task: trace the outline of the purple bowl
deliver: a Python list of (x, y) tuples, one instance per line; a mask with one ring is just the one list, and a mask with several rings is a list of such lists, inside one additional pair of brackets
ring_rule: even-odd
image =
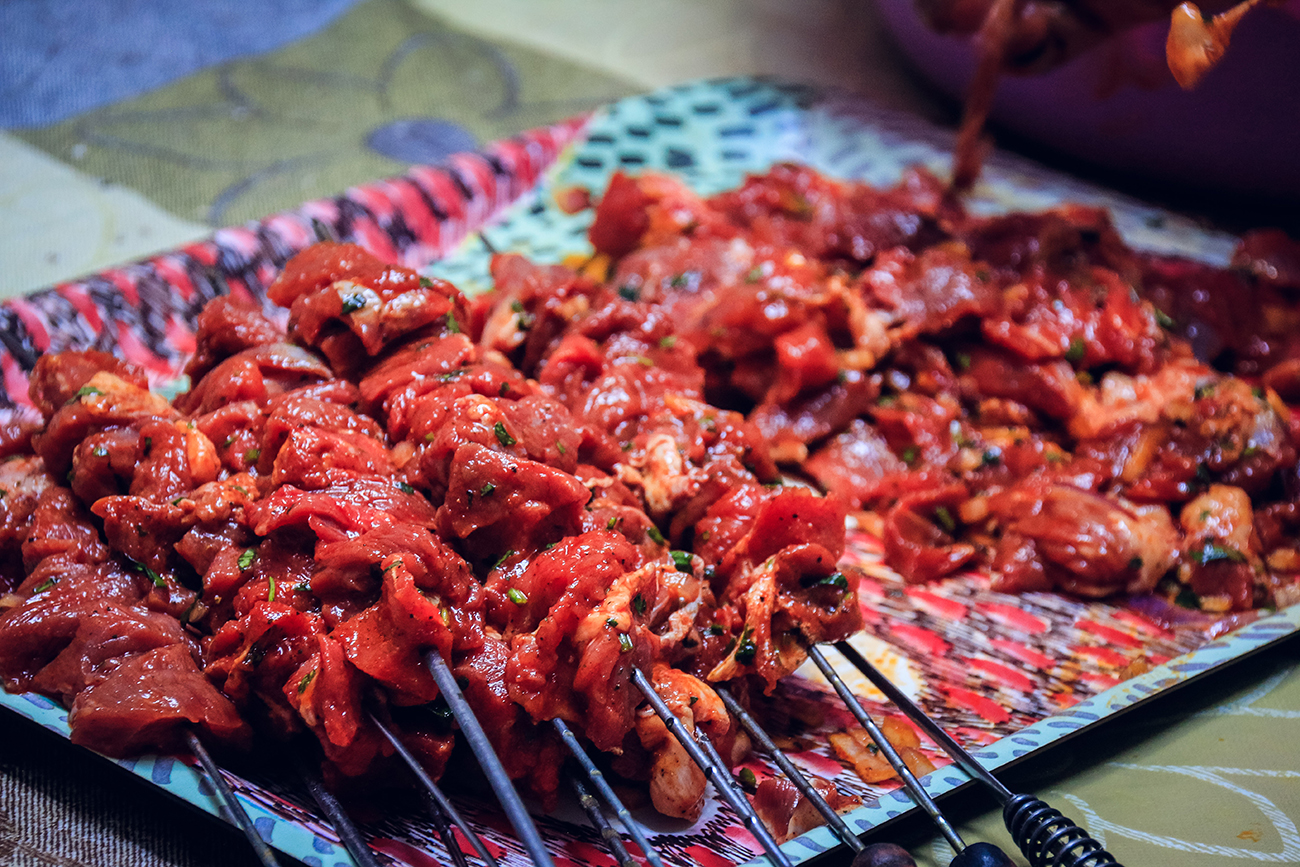
[[(1143, 26), (1090, 51), (1045, 76), (1002, 78), (991, 118), (999, 126), (1080, 160), (1147, 179), (1203, 190), (1274, 199), (1300, 199), (1300, 0), (1291, 0), (1285, 6), (1255, 9), (1239, 26), (1224, 59), (1193, 92), (1181, 91), (1164, 63), (1165, 21)], [(935, 34), (917, 17), (912, 0), (876, 0), (886, 26), (907, 56), (933, 84), (954, 97), (962, 98), (976, 61), (970, 39)]]

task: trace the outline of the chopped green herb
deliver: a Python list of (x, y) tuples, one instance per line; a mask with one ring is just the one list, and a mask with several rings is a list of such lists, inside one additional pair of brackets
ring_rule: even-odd
[(510, 308), (512, 312), (519, 313), (523, 312), (524, 310), (523, 304), (517, 299), (510, 302)]
[(736, 661), (742, 664), (751, 664), (756, 656), (757, 648), (751, 637), (752, 633), (752, 628), (746, 627), (743, 631), (735, 652), (735, 657)]
[(480, 496), (485, 497), (492, 495), (494, 493), (496, 486), (492, 483), (488, 482), (479, 491)]
[(258, 461), (260, 457), (260, 449), (254, 448), (247, 450), (244, 455), (245, 461), (249, 463), (254, 463)]
[(669, 349), (676, 345), (677, 337), (673, 335), (668, 335), (659, 339), (658, 346), (662, 349)]
[(56, 579), (52, 577), (33, 588), (33, 593), (41, 593), (49, 590), (56, 584)]
[(991, 276), (990, 272), (986, 269), (976, 269), (975, 275), (977, 279), (983, 282), (987, 282)]
[(618, 295), (625, 300), (632, 302), (636, 302), (640, 300), (640, 292), (639, 288), (628, 284), (624, 284), (617, 289)]
[(934, 512), (935, 519), (942, 528), (950, 534), (954, 532), (956, 528), (956, 523), (949, 509), (945, 506), (937, 506)]
[(958, 370), (963, 371), (969, 370), (972, 362), (971, 356), (967, 353), (957, 353), (954, 360), (955, 360)]
[(1245, 555), (1241, 552), (1234, 548), (1216, 543), (1207, 541), (1200, 550), (1190, 552), (1191, 559), (1198, 564), (1203, 565), (1218, 561), (1225, 561), (1235, 563), (1244, 563), (1246, 559)]
[(848, 589), (848, 582), (846, 576), (841, 572), (836, 572), (817, 581), (815, 586), (829, 586), (844, 591)]
[(692, 707), (699, 701), (699, 696), (695, 695), (690, 696), (688, 706)]
[(100, 458), (105, 458), (109, 456), (109, 453), (107, 448), (103, 446), (96, 446), (92, 451), (93, 456)]
[(550, 542), (543, 547), (543, 551), (548, 551), (556, 547), (557, 542)]
[(502, 382), (499, 387), (498, 391), (498, 395), (503, 397), (506, 396), (509, 390), (509, 384), (506, 382)]
[(1144, 564), (1144, 559), (1140, 556), (1134, 556), (1130, 558), (1128, 567), (1133, 570), (1140, 570)]
[(1200, 600), (1197, 594), (1189, 587), (1183, 587), (1174, 599), (1174, 603), (1181, 607), (1196, 610), (1200, 610)]
[(718, 624), (711, 624), (708, 628), (708, 633), (713, 636), (719, 636), (725, 633), (725, 628)]
[(621, 449), (624, 453), (632, 450), (634, 445), (632, 441), (628, 441), (621, 444)]
[(711, 531), (705, 530), (700, 535), (700, 540), (702, 543), (706, 543), (710, 540), (711, 536)]
[(497, 422), (493, 427), (496, 437), (501, 445), (505, 447), (509, 447), (515, 445), (517, 441), (506, 429), (503, 422)]
[(95, 395), (102, 395), (103, 391), (91, 386), (82, 386), (74, 395), (71, 402), (86, 396)]
[(511, 602), (517, 605), (524, 605), (528, 602), (528, 596), (516, 588), (510, 588), (506, 595)]
[(516, 329), (519, 331), (528, 331), (535, 323), (535, 318), (533, 315), (524, 313), (525, 314), (519, 314), (516, 318)]
[(755, 266), (747, 273), (744, 279), (746, 283), (751, 284), (759, 282), (763, 276), (763, 270), (761, 266)]
[(742, 789), (749, 794), (755, 794), (757, 791), (757, 778), (753, 771), (749, 768), (742, 768), (737, 777), (738, 781)]
[(898, 399), (896, 395), (882, 395), (877, 401), (877, 406), (889, 408), (895, 405)]
[(561, 456), (567, 455), (567, 449), (563, 442), (557, 440), (555, 444), (557, 450)]
[(653, 360), (646, 356), (637, 356), (635, 360), (639, 364), (646, 367), (653, 367), (654, 364)]
[(402, 492), (406, 494), (414, 494), (416, 489), (408, 483), (403, 481), (398, 481), (395, 486)]
[(981, 460), (981, 465), (985, 467), (995, 466), (1001, 463), (1001, 450), (997, 446), (984, 451)]
[(297, 694), (303, 694), (315, 678), (319, 669), (313, 669), (302, 677), (297, 687)]
[(1264, 389), (1258, 386), (1254, 386), (1256, 387), (1252, 387), (1252, 395), (1256, 398), (1261, 400), (1265, 399), (1265, 394)]
[(1085, 346), (1084, 342), (1081, 338), (1075, 337), (1070, 342), (1065, 354), (1065, 359), (1073, 363), (1083, 360), (1085, 352)]
[(518, 551), (511, 549), (502, 554), (501, 556), (494, 564), (492, 568), (494, 570), (498, 569), (508, 560), (516, 555)]
[(621, 653), (630, 653), (634, 648), (633, 644), (629, 636), (625, 633), (619, 632), (618, 639)]
[(294, 591), (302, 593), (309, 593), (311, 589), (309, 581), (304, 581), (294, 586)]
[(453, 334), (457, 334), (461, 333), (461, 328), (453, 314), (449, 313), (446, 315), (447, 327), (448, 331)]
[(639, 593), (635, 595), (631, 601), (630, 606), (633, 612), (639, 616), (643, 616), (647, 609), (647, 604), (643, 596)]
[(242, 552), (238, 559), (238, 565), (241, 570), (247, 570), (252, 564), (256, 557), (256, 549), (249, 548)]
[(646, 531), (650, 539), (658, 544), (665, 544), (665, 538), (656, 526), (652, 525)]
[(606, 619), (606, 627), (617, 628), (619, 625), (619, 621), (615, 617), (611, 617)]
[(672, 550), (670, 555), (678, 571), (689, 574), (693, 572), (692, 556), (688, 551)]
[(919, 450), (915, 445), (906, 447), (901, 456), (902, 460), (907, 464), (913, 464), (919, 456)]
[(1176, 327), (1176, 323), (1169, 315), (1159, 308), (1155, 308), (1154, 313), (1158, 326), (1164, 329), (1171, 330)]
[(670, 285), (674, 288), (681, 288), (686, 286), (689, 281), (689, 279), (686, 272), (675, 275), (671, 280)]
[(423, 438), (426, 443), (432, 442), (435, 438), (435, 432), (426, 432)]
[(143, 571), (148, 579), (157, 587), (166, 587), (166, 582), (160, 575), (148, 567), (146, 566), (142, 566)]
[(1260, 451), (1259, 447), (1253, 445), (1249, 445), (1242, 450), (1241, 455), (1242, 458), (1251, 458), (1258, 454)]
[(277, 582), (274, 576), (268, 576), (268, 580), (269, 590), (267, 599), (267, 603), (274, 602), (277, 592)]
[(606, 526), (608, 530), (613, 531), (618, 525), (621, 521), (621, 517), (616, 516), (609, 519)]
[(229, 435), (225, 440), (223, 444), (223, 448), (228, 448), (233, 444), (234, 440), (234, 435)]
[(419, 285), (423, 288), (432, 288), (434, 285), (433, 281), (428, 277), (423, 275), (419, 277)]
[(346, 296), (343, 300), (342, 309), (342, 313), (346, 315), (366, 307), (366, 299), (364, 295), (357, 293)]

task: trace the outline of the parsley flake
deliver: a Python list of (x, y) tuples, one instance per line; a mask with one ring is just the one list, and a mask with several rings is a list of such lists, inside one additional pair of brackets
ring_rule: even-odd
[(493, 429), (497, 439), (502, 446), (507, 447), (515, 445), (517, 441), (506, 429), (503, 423), (499, 421), (495, 424)]

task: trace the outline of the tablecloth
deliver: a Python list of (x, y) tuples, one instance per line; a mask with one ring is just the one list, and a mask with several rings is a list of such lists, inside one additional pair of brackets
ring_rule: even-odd
[[(841, 86), (936, 120), (952, 120), (954, 109), (912, 78), (865, 3), (842, 0), (601, 0), (270, 0), (266, 2), (131, 0), (86, 4), (63, 0), (9, 0), (0, 10), (0, 295), (10, 296), (203, 237), (217, 227), (263, 215), (541, 124), (556, 121), (628, 94), (694, 77), (756, 73)], [(1080, 820), (1129, 866), (1300, 862), (1300, 647), (1293, 641), (1206, 685), (1107, 725), (1097, 737), (1060, 746), (1015, 779)], [(253, 863), (236, 835), (23, 723), (0, 715), (0, 865), (205, 865)], [(955, 803), (969, 837), (1012, 845), (987, 801), (967, 797)], [(947, 864), (953, 854), (920, 823), (891, 830), (925, 864)]]

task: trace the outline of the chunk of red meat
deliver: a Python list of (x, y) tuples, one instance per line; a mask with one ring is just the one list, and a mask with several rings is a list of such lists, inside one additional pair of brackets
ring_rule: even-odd
[(616, 258), (627, 254), (636, 248), (651, 222), (646, 208), (654, 201), (638, 181), (618, 170), (612, 177), (597, 206), (594, 221), (588, 232), (591, 241), (596, 250)]
[(123, 427), (153, 419), (174, 420), (178, 414), (163, 398), (110, 373), (100, 372), (94, 375), (72, 400), (56, 411), (44, 430), (33, 438), (34, 450), (44, 459), (47, 469), (57, 478), (65, 477), (70, 467), (74, 450), (91, 433), (115, 427)]
[(20, 566), (22, 545), (32, 524), (34, 514), (44, 493), (55, 486), (56, 482), (45, 470), (41, 459), (33, 457), (22, 457), (0, 462), (0, 514), (0, 563), (13, 567), (13, 574), (6, 576), (11, 580), (16, 579), (21, 580)]
[(777, 443), (792, 440), (806, 445), (810, 445), (843, 430), (868, 411), (880, 394), (879, 377), (867, 375), (855, 370), (845, 370), (833, 383), (820, 392), (781, 404), (763, 403), (750, 414), (750, 420), (768, 440)]
[(96, 373), (108, 372), (141, 389), (148, 388), (147, 373), (140, 368), (104, 352), (92, 350), (43, 354), (38, 358), (30, 376), (29, 394), (36, 407), (48, 422), (61, 407), (70, 403)]
[(1000, 352), (977, 348), (969, 353), (969, 367), (961, 374), (962, 390), (972, 395), (1009, 399), (1041, 412), (1050, 418), (1064, 420), (1073, 417), (1078, 409), (1082, 393), (1082, 387), (1069, 363), (1063, 360), (1040, 363), (1027, 363), (1015, 360)]
[[(409, 402), (416, 395), (435, 388), (440, 384), (459, 380), (465, 373), (462, 369), (474, 359), (474, 346), (465, 334), (456, 334), (419, 342), (414, 346), (399, 350), (370, 368), (359, 382), (360, 395), (365, 406), (373, 412), (381, 408), (389, 414), (391, 423), (396, 410), (395, 401)], [(389, 433), (397, 440), (405, 437), (404, 430), (394, 430), (390, 424)]]
[(848, 503), (853, 508), (859, 508), (866, 502), (876, 497), (878, 484), (889, 474), (905, 471), (906, 466), (893, 452), (884, 438), (863, 420), (855, 419), (846, 430), (834, 438), (810, 457), (804, 464), (804, 468), (824, 489)]
[(99, 534), (91, 523), (89, 515), (68, 489), (52, 486), (41, 491), (31, 518), (30, 528), (22, 544), (23, 565), (29, 574), (46, 558), (59, 557), (67, 561), (87, 563), (99, 563), (108, 559), (110, 552), (100, 539)]
[(445, 537), (462, 539), (472, 559), (494, 561), (509, 550), (524, 551), (536, 549), (550, 541), (572, 534), (579, 527), (582, 509), (592, 497), (591, 492), (574, 476), (529, 460), (518, 458), (472, 442), (458, 448), (452, 463), (446, 500), (438, 512), (438, 529)]
[(1246, 270), (1259, 280), (1276, 287), (1291, 290), (1300, 289), (1300, 243), (1290, 237), (1281, 229), (1254, 229), (1243, 235), (1233, 255), (1232, 264), (1234, 268)]
[(51, 661), (38, 672), (31, 683), (35, 689), (46, 694), (59, 696), (68, 704), (84, 689), (101, 679), (106, 671), (125, 657), (171, 645), (182, 645), (193, 651), (197, 650), (176, 619), (136, 606), (127, 606), (103, 600), (79, 612), (75, 632), (69, 644)]
[(917, 256), (904, 248), (896, 248), (877, 257), (874, 266), (862, 275), (862, 288), (869, 301), (895, 318), (906, 336), (945, 332), (965, 316), (987, 316), (1000, 307), (1001, 292), (985, 271), (974, 264), (963, 247), (938, 247), (925, 250)]
[(393, 466), (388, 450), (383, 443), (364, 433), (349, 431), (329, 431), (302, 425), (291, 431), (278, 451), (266, 457), (266, 463), (272, 463), (271, 484), (277, 486), (289, 485), (308, 490), (320, 490), (358, 476), (381, 478), (392, 476)]
[(883, 540), (888, 561), (911, 583), (922, 583), (952, 574), (975, 559), (977, 551), (972, 545), (956, 541), (953, 536), (954, 522), (959, 507), (970, 495), (964, 483), (954, 483), (902, 496), (885, 517)]
[(385, 431), (372, 419), (358, 413), (344, 405), (298, 394), (288, 394), (275, 401), (265, 422), (260, 454), (273, 461), (283, 444), (295, 429), (310, 427), (324, 432), (360, 434), (381, 443), (385, 441)]
[(228, 698), (245, 710), (254, 710), (282, 737), (302, 730), (302, 721), (285, 696), (285, 685), (302, 666), (318, 652), (318, 637), (326, 632), (319, 616), (292, 608), (279, 601), (256, 603), (245, 615), (222, 624), (205, 647), (206, 673)]
[(187, 392), (176, 397), (175, 407), (188, 415), (199, 415), (213, 412), (228, 404), (244, 401), (252, 401), (263, 407), (278, 394), (332, 378), (332, 371), (311, 351), (289, 343), (274, 343), (250, 347), (220, 362)]
[(229, 296), (219, 296), (206, 304), (196, 319), (195, 336), (196, 350), (184, 369), (193, 381), (197, 381), (224, 359), (250, 348), (283, 341), (284, 335), (281, 329), (268, 320), (259, 307), (250, 300)]
[(506, 668), (511, 656), (509, 648), (501, 639), (488, 636), (480, 648), (455, 663), (453, 671), (463, 685), (462, 689), (511, 779), (526, 781), (532, 790), (546, 802), (553, 803), (558, 791), (558, 770), (563, 760), (563, 746), (550, 734), (554, 729), (534, 725), (524, 710), (510, 697), (507, 685)]
[(435, 512), (426, 499), (389, 480), (356, 476), (338, 479), (330, 487), (308, 493), (292, 486), (284, 486), (248, 508), (249, 522), (260, 537), (287, 527), (305, 526), (327, 542), (374, 527), (402, 523), (432, 528), (435, 524)]
[(31, 407), (21, 406), (0, 408), (0, 460), (33, 453), (32, 439), (39, 431), (43, 423), (43, 419), (39, 411)]
[(112, 756), (123, 757), (148, 749), (183, 750), (185, 729), (192, 725), (209, 738), (236, 746), (246, 746), (252, 734), (229, 700), (222, 696), (203, 675), (185, 645), (174, 644), (125, 658), (101, 680), (84, 690), (74, 702), (69, 714), (73, 742)]
[(322, 744), (327, 759), (344, 775), (357, 776), (368, 770), (383, 746), (383, 736), (369, 721), (369, 715), (363, 704), (364, 679), (348, 660), (342, 645), (330, 636), (318, 635), (318, 650), (315, 656), (304, 663), (284, 684), (284, 697)]
[(1166, 506), (1139, 507), (1049, 479), (1032, 477), (1017, 485), (988, 497), (989, 513), (1017, 540), (1031, 539), (1044, 565), (1044, 576), (1060, 589), (1083, 596), (1098, 597), (1120, 592), (1143, 592), (1151, 589), (1178, 557), (1179, 537)]

